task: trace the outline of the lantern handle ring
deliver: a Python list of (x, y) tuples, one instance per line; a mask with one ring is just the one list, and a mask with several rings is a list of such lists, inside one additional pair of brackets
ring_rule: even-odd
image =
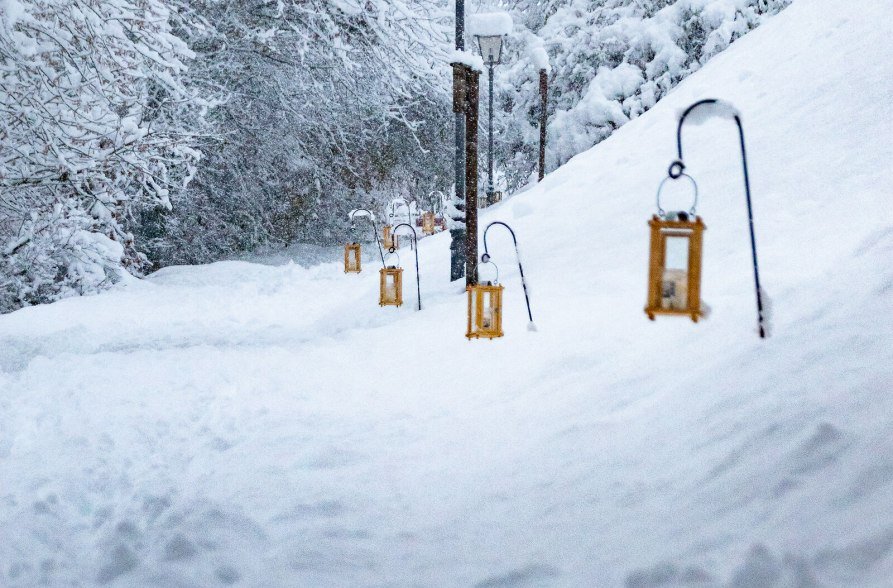
[[(417, 242), (418, 238), (416, 230), (411, 224), (405, 223), (401, 223), (392, 228), (392, 236), (396, 236), (398, 229), (404, 226), (409, 228), (412, 232), (412, 239), (413, 249), (415, 253), (416, 276), (417, 286), (417, 294), (418, 306), (417, 310), (421, 310), (422, 306), (420, 292), (420, 279), (419, 268), (418, 249)], [(392, 251), (395, 248), (391, 247)]]
[(698, 204), (699, 192), (697, 183), (691, 176), (683, 172), (679, 172), (679, 174), (674, 176), (672, 172), (672, 165), (670, 174), (662, 180), (657, 191), (656, 200), (658, 215), (662, 217), (662, 218), (666, 216), (666, 212), (661, 205), (661, 194), (665, 184), (669, 180), (675, 180), (679, 178), (684, 177), (688, 179), (692, 185), (694, 192), (694, 199), (689, 212), (693, 217), (696, 213), (696, 209)]
[(516, 236), (514, 232), (509, 225), (501, 221), (493, 221), (487, 225), (484, 231), (483, 236), (484, 253), (481, 257), (482, 263), (487, 263), (491, 260), (488, 250), (486, 237), (489, 230), (495, 225), (500, 225), (507, 229), (511, 234), (515, 248), (518, 264), (520, 276), (523, 288), (530, 322), (528, 326), (529, 330), (536, 330), (533, 320), (529, 297), (528, 289), (521, 261), (520, 253)]
[(378, 232), (375, 222), (373, 213), (367, 209), (362, 208), (352, 211), (349, 215), (349, 219), (352, 224), (357, 213), (362, 212), (367, 213), (363, 215), (368, 217), (373, 228), (373, 235), (379, 250), (382, 263), (382, 266), (385, 267), (385, 260), (382, 245), (379, 239)]
[(499, 270), (498, 265), (493, 262), (488, 254), (484, 254), (481, 258), (482, 265), (491, 265), (494, 267), (496, 275), (494, 280), (493, 280), (492, 284), (495, 285), (499, 284)]
[(397, 260), (395, 265), (391, 267), (400, 267), (400, 258), (398, 252), (397, 254), (395, 250), (392, 246), (385, 255), (385, 259), (386, 261), (390, 260), (391, 255), (392, 256), (396, 257)]

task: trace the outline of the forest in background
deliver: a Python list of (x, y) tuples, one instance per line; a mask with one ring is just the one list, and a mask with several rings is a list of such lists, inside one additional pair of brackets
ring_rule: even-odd
[[(204, 263), (272, 244), (341, 242), (348, 234), (347, 212), (360, 205), (379, 207), (395, 196), (423, 199), (432, 190), (450, 191), (452, 184), (452, 124), (449, 58), (453, 42), (453, 3), (436, 0), (4, 0), (0, 10), (0, 312), (101, 290), (169, 264)], [(504, 0), (485, 6), (469, 5), (469, 13), (498, 9), (513, 14), (514, 28), (495, 79), (497, 187), (512, 192), (524, 187), (536, 173), (539, 50), (546, 49), (550, 63), (548, 171), (609, 136), (618, 127), (642, 113), (707, 60), (791, 0)]]

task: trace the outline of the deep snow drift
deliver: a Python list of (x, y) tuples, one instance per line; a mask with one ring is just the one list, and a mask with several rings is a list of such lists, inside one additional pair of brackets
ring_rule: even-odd
[[(506, 288), (506, 338), (494, 341), (464, 341), (465, 301), (461, 286), (448, 283), (448, 235), (424, 239), (420, 248), (424, 310), (378, 308), (374, 256), (361, 276), (343, 274), (337, 261), (308, 268), (232, 262), (170, 269), (111, 293), (20, 311), (0, 318), (0, 585), (317, 586), (619, 586), (888, 586), (893, 575), (893, 327), (893, 111), (893, 52), (887, 34), (893, 6), (883, 1), (801, 0), (716, 58), (650, 112), (548, 177), (542, 184), (488, 211), (484, 220), (506, 220), (519, 233), (539, 332), (530, 333), (508, 236), (492, 232), (490, 247)], [(758, 340), (735, 126), (721, 120), (685, 129), (686, 163), (702, 189), (700, 212), (706, 224), (703, 296), (713, 314), (703, 322), (644, 315), (647, 227), (657, 186), (674, 154), (675, 113), (703, 96), (728, 99), (743, 112), (750, 156), (762, 280), (774, 303), (774, 337)], [(415, 298), (411, 252), (402, 250), (409, 302)]]

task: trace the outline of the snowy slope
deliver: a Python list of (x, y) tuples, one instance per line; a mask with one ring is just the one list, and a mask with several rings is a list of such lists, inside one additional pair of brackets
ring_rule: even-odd
[[(893, 111), (893, 54), (888, 35), (893, 6), (885, 1), (800, 0), (712, 61), (651, 111), (548, 177), (541, 185), (488, 211), (484, 220), (506, 220), (520, 235), (539, 333), (526, 332), (523, 299), (507, 236), (492, 231), (490, 247), (506, 285), (506, 338), (494, 342), (464, 341), (465, 299), (458, 284), (448, 284), (448, 236), (425, 239), (420, 248), (424, 310), (377, 308), (377, 271), (345, 277), (336, 261), (310, 268), (232, 262), (170, 269), (112, 293), (19, 311), (0, 320), (0, 585), (243, 586), (890, 586), (893, 578), (893, 355)], [(774, 303), (774, 337), (757, 339), (745, 210), (734, 126), (723, 120), (686, 128), (686, 162), (702, 188), (700, 212), (706, 224), (703, 297), (713, 308), (708, 321), (647, 320), (644, 313), (647, 231), (655, 190), (674, 154), (675, 114), (703, 96), (726, 98), (742, 111), (750, 152), (761, 278)], [(406, 269), (406, 300), (414, 299), (412, 269)]]

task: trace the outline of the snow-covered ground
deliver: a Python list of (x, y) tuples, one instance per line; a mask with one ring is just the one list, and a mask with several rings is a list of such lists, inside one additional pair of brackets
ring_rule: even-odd
[[(893, 169), (893, 49), (888, 36), (893, 7), (888, 1), (801, 0), (721, 54), (651, 111), (551, 175), (541, 185), (487, 211), (483, 220), (505, 220), (517, 229), (539, 332), (529, 332), (509, 238), (493, 230), (489, 247), (506, 283), (506, 337), (495, 341), (466, 342), (463, 287), (448, 283), (448, 234), (424, 240), (420, 248), (423, 307), (416, 313), (412, 253), (403, 249), (407, 306), (381, 309), (377, 304), (378, 269), (370, 263), (362, 275), (344, 275), (338, 261), (309, 267), (231, 262), (168, 269), (110, 293), (19, 311), (0, 318), (0, 585), (243, 586), (893, 586)], [(695, 99), (716, 96), (736, 104), (743, 114), (750, 156), (761, 278), (774, 303), (773, 337), (758, 339), (745, 209), (734, 125), (722, 120), (685, 128), (686, 162), (702, 188), (699, 212), (706, 222), (703, 296), (713, 312), (704, 322), (644, 315), (647, 227), (657, 186), (674, 156), (675, 113)]]

